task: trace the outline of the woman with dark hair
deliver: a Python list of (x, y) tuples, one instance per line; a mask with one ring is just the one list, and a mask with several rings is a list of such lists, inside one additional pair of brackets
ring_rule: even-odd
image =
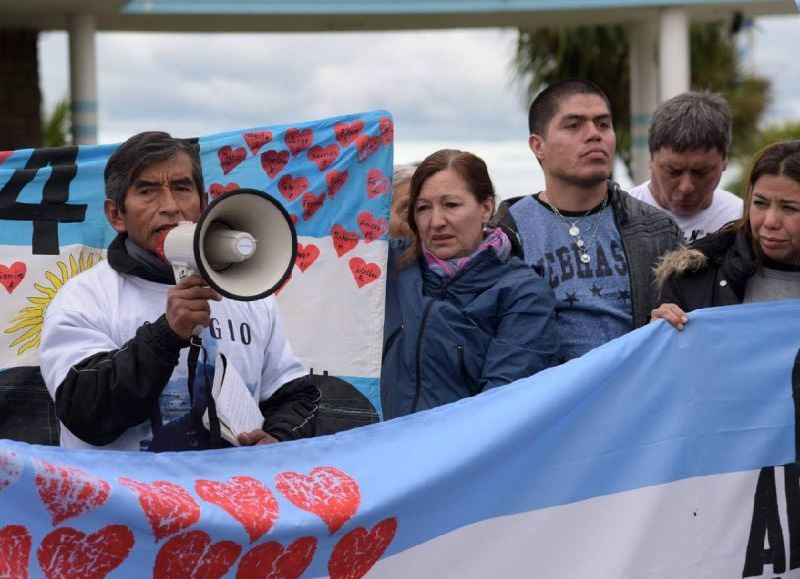
[(553, 364), (558, 345), (555, 330), (553, 292), (534, 270), (510, 254), (510, 242), (502, 230), (486, 228), (495, 206), (494, 190), (484, 161), (471, 153), (455, 150), (440, 150), (425, 159), (411, 177), (408, 222), (413, 238), (392, 242), (390, 249), (381, 387), (384, 418), (393, 418), (448, 403), (531, 375)]
[(742, 218), (697, 241), (688, 248), (682, 248), (664, 256), (656, 272), (662, 305), (652, 311), (651, 320), (662, 318), (681, 330), (687, 321), (686, 312), (699, 308), (800, 297), (800, 140), (771, 144), (756, 156), (745, 182), (744, 214)]

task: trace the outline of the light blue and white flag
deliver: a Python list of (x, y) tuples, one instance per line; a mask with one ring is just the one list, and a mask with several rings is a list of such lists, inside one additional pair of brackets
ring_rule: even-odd
[(659, 321), (565, 364), (484, 394), (422, 413), (330, 436), (261, 447), (154, 455), (106, 451), (72, 451), (0, 441), (0, 576), (187, 577), (430, 577), (648, 578), (654, 579), (800, 576), (800, 468), (795, 464), (800, 383), (800, 301), (784, 301), (696, 311), (682, 333)]

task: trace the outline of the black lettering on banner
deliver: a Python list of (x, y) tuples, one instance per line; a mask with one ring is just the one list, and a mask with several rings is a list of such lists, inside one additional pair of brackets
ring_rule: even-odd
[(778, 508), (776, 486), (775, 482), (774, 467), (761, 468), (753, 501), (753, 512), (742, 577), (757, 577), (763, 575), (765, 565), (772, 565), (772, 572), (776, 574), (785, 573), (785, 548)]
[(618, 275), (623, 276), (628, 275), (628, 269), (624, 251), (620, 243), (613, 239), (610, 244), (611, 252), (615, 262), (617, 262), (614, 268)]
[[(58, 223), (84, 222), (87, 204), (68, 204), (69, 188), (71, 182), (77, 173), (78, 146), (56, 148), (34, 149), (23, 170), (18, 168), (0, 191), (0, 219), (19, 221), (31, 221), (33, 226), (32, 251), (34, 255), (57, 255), (59, 252)], [(53, 169), (43, 188), (41, 204), (17, 202), (18, 198), (25, 186), (33, 181), (38, 171), (49, 165)]]
[(561, 271), (561, 281), (564, 282), (573, 278), (575, 273), (574, 268), (569, 255), (569, 247), (563, 246), (556, 250), (556, 255), (558, 259)]
[(790, 570), (800, 568), (800, 465), (793, 463), (784, 466), (784, 476), (787, 516), (789, 532), (789, 548), (790, 552), (789, 565)]

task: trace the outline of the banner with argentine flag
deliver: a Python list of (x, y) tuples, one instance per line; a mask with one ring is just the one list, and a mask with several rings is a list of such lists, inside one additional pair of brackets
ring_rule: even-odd
[(656, 579), (800, 576), (800, 468), (796, 463), (797, 405), (800, 386), (800, 300), (711, 309), (693, 313), (685, 330), (679, 333), (662, 321), (637, 330), (562, 366), (469, 399), (418, 414), (333, 435), (263, 447), (161, 454), (65, 450), (0, 440), (0, 577), (364, 577), (494, 578), (499, 577)]
[[(377, 421), (380, 410), (379, 385), (393, 151), (393, 120), (387, 111), (377, 111), (308, 122), (255, 128), (205, 136), (198, 138), (206, 187), (210, 200), (235, 187), (260, 189), (280, 201), (291, 215), (298, 233), (298, 252), (292, 276), (276, 296), (283, 324), (295, 354), (318, 374), (327, 372), (341, 379), (338, 397), (357, 400), (356, 409), (341, 408), (333, 410), (356, 413), (352, 420)], [(119, 144), (0, 152), (0, 317), (0, 437), (57, 445), (57, 419), (38, 370), (39, 336), (45, 309), (66, 281), (105, 258), (105, 251), (115, 234), (103, 213), (105, 162)], [(235, 341), (248, 339), (247, 329), (212, 320), (211, 336)], [(354, 390), (352, 395), (342, 394), (341, 384)]]

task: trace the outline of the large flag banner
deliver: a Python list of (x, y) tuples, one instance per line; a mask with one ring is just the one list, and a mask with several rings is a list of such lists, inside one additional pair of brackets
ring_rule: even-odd
[[(295, 354), (308, 368), (340, 378), (355, 394), (336, 392), (341, 400), (357, 399), (356, 408), (333, 409), (351, 413), (350, 420), (376, 421), (380, 411), (379, 387), (393, 148), (393, 122), (388, 112), (378, 111), (307, 122), (257, 128), (199, 137), (204, 178), (210, 200), (235, 187), (259, 189), (279, 200), (291, 215), (298, 234), (297, 260), (290, 279), (277, 295), (282, 320)], [(0, 330), (0, 436), (40, 443), (57, 443), (56, 419), (38, 371), (39, 336), (45, 310), (64, 282), (103, 259), (106, 249), (115, 234), (105, 218), (103, 169), (118, 144), (0, 152)], [(209, 332), (217, 338), (224, 332), (230, 340), (247, 340), (247, 329), (213, 322)]]
[(422, 413), (333, 435), (263, 447), (165, 454), (77, 451), (0, 440), (0, 576), (5, 577), (361, 577), (496, 577), (668, 579), (672, 578), (800, 577), (800, 467), (795, 463), (800, 389), (800, 301), (784, 301), (693, 312), (683, 333), (660, 322), (633, 332), (564, 365), (481, 395)]

